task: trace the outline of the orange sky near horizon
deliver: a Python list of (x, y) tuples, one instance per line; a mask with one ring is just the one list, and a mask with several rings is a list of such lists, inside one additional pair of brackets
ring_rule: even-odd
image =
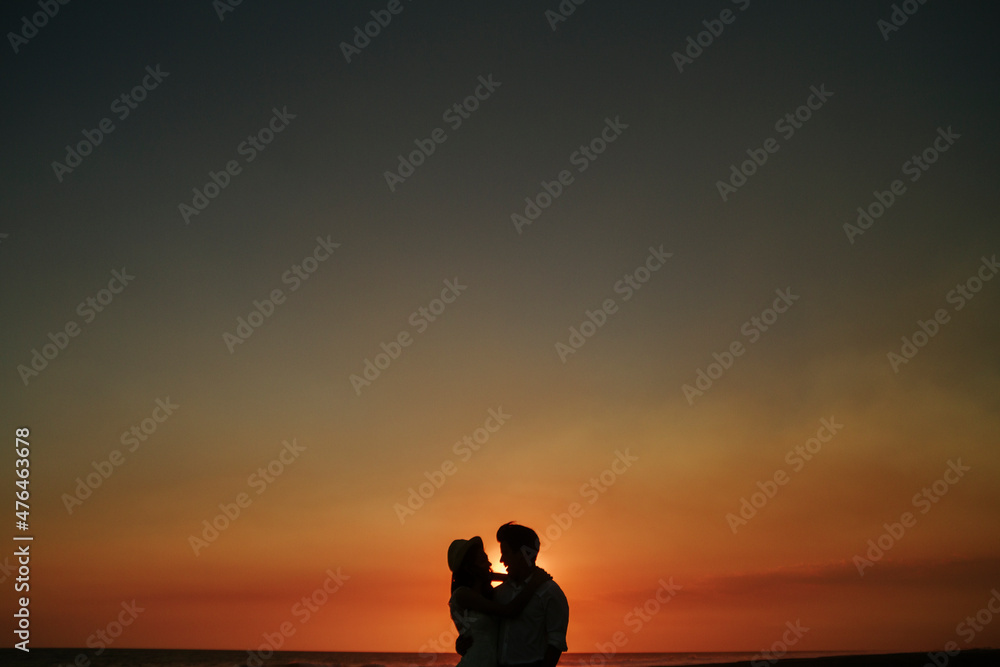
[[(502, 571), (494, 534), (498, 525), (511, 519), (538, 529), (544, 545), (539, 562), (554, 575), (571, 600), (570, 651), (591, 652), (621, 629), (629, 639), (625, 651), (755, 650), (797, 618), (810, 629), (800, 650), (851, 649), (912, 650), (915, 643), (932, 648), (954, 637), (956, 624), (986, 605), (998, 565), (996, 533), (969, 530), (997, 519), (991, 473), (999, 464), (997, 452), (978, 444), (997, 418), (963, 408), (965, 423), (979, 426), (945, 440), (926, 388), (907, 388), (908, 409), (894, 426), (884, 404), (852, 409), (833, 400), (828, 411), (777, 422), (752, 394), (738, 395), (740, 380), (733, 376), (733, 385), (693, 411), (685, 405), (613, 412), (596, 408), (567, 431), (511, 404), (492, 404), (510, 419), (465, 462), (454, 451), (461, 432), (423, 449), (422, 462), (395, 466), (388, 461), (379, 480), (361, 480), (344, 471), (330, 485), (321, 482), (342, 454), (309, 432), (295, 438), (304, 449), (260, 496), (235, 474), (204, 478), (198, 490), (174, 488), (159, 472), (171, 463), (171, 445), (195, 437), (198, 424), (183, 423), (184, 403), (148, 451), (139, 450), (128, 478), (123, 467), (72, 516), (50, 503), (37, 545), (45, 546), (48, 531), (61, 536), (60, 551), (38, 553), (38, 602), (47, 622), (36, 641), (45, 645), (82, 645), (97, 630), (91, 618), (112, 619), (121, 602), (134, 599), (146, 610), (115, 645), (237, 648), (258, 645), (288, 620), (295, 628), (284, 649), (302, 650), (431, 651), (442, 635), (454, 635), (447, 613), (448, 577), (444, 555), (451, 538), (481, 534), (497, 571)], [(189, 537), (202, 527), (181, 516), (211, 518), (213, 504), (230, 503), (241, 490), (253, 498), (241, 515), (194, 556)], [(917, 521), (862, 578), (853, 560), (907, 510)], [(397, 506), (447, 459), (457, 468), (416, 511), (399, 515)], [(344, 577), (341, 587), (305, 619), (295, 604), (323, 587), (329, 570)], [(729, 518), (762, 487), (776, 492), (734, 535)], [(890, 468), (870, 454), (874, 442), (924, 452)], [(912, 497), (944, 478), (957, 481), (933, 505)], [(830, 439), (807, 462), (794, 452), (819, 431)], [(263, 434), (255, 439), (261, 465), (273, 459), (282, 446)], [(484, 409), (451, 421), (470, 434), (489, 414)], [(650, 602), (665, 582), (681, 586), (668, 604)], [(976, 635), (975, 647), (997, 643), (999, 623)], [(962, 477), (946, 473), (950, 459), (970, 468)], [(769, 486), (777, 470), (788, 474), (786, 485)], [(575, 456), (567, 457), (561, 441), (576, 442)], [(81, 562), (89, 563), (87, 579), (76, 575)], [(118, 525), (145, 526), (121, 535)], [(839, 431), (821, 432), (824, 421)], [(905, 615), (906, 632), (895, 622)]]

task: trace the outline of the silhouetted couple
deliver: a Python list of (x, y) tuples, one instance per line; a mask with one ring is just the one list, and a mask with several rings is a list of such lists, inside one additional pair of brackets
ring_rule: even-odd
[[(511, 522), (500, 527), (496, 535), (501, 548), (501, 561), (507, 569), (507, 575), (493, 573), (481, 537), (452, 541), (448, 551), (448, 564), (452, 574), (450, 612), (459, 634), (455, 649), (463, 656), (458, 667), (556, 667), (562, 652), (567, 651), (566, 638), (569, 609), (565, 595), (549, 574), (535, 565), (540, 544), (538, 536), (532, 529)], [(494, 580), (503, 582), (497, 587), (491, 586)]]

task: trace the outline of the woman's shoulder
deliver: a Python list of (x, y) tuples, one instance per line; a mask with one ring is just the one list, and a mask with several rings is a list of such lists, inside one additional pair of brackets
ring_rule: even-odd
[(452, 592), (450, 597), (450, 601), (454, 601), (457, 599), (468, 598), (468, 596), (475, 595), (477, 591), (469, 586), (463, 585), (455, 588)]

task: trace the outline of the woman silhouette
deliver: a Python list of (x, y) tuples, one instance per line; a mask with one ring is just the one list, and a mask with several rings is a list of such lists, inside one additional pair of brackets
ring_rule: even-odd
[(452, 619), (460, 635), (459, 644), (468, 647), (459, 663), (459, 667), (497, 667), (498, 618), (514, 618), (522, 611), (540, 585), (553, 577), (539, 567), (538, 573), (513, 600), (504, 605), (494, 601), (491, 580), (501, 580), (506, 576), (491, 572), (491, 563), (485, 552), (482, 539), (477, 536), (467, 540), (459, 539), (452, 542), (448, 550), (448, 565), (452, 573), (451, 594), (449, 605)]

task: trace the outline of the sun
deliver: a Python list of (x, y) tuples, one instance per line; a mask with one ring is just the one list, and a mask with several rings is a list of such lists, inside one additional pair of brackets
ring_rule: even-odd
[(505, 573), (506, 571), (505, 567), (500, 561), (501, 554), (499, 544), (493, 547), (486, 547), (484, 548), (491, 564), (491, 568), (494, 573)]
[[(491, 563), (491, 568), (494, 573), (506, 574), (506, 568), (500, 561), (501, 554), (499, 545), (492, 547), (485, 547), (485, 551)], [(557, 558), (550, 553), (540, 553), (537, 558), (536, 563), (537, 565), (552, 574), (557, 570), (551, 568), (558, 568)]]

